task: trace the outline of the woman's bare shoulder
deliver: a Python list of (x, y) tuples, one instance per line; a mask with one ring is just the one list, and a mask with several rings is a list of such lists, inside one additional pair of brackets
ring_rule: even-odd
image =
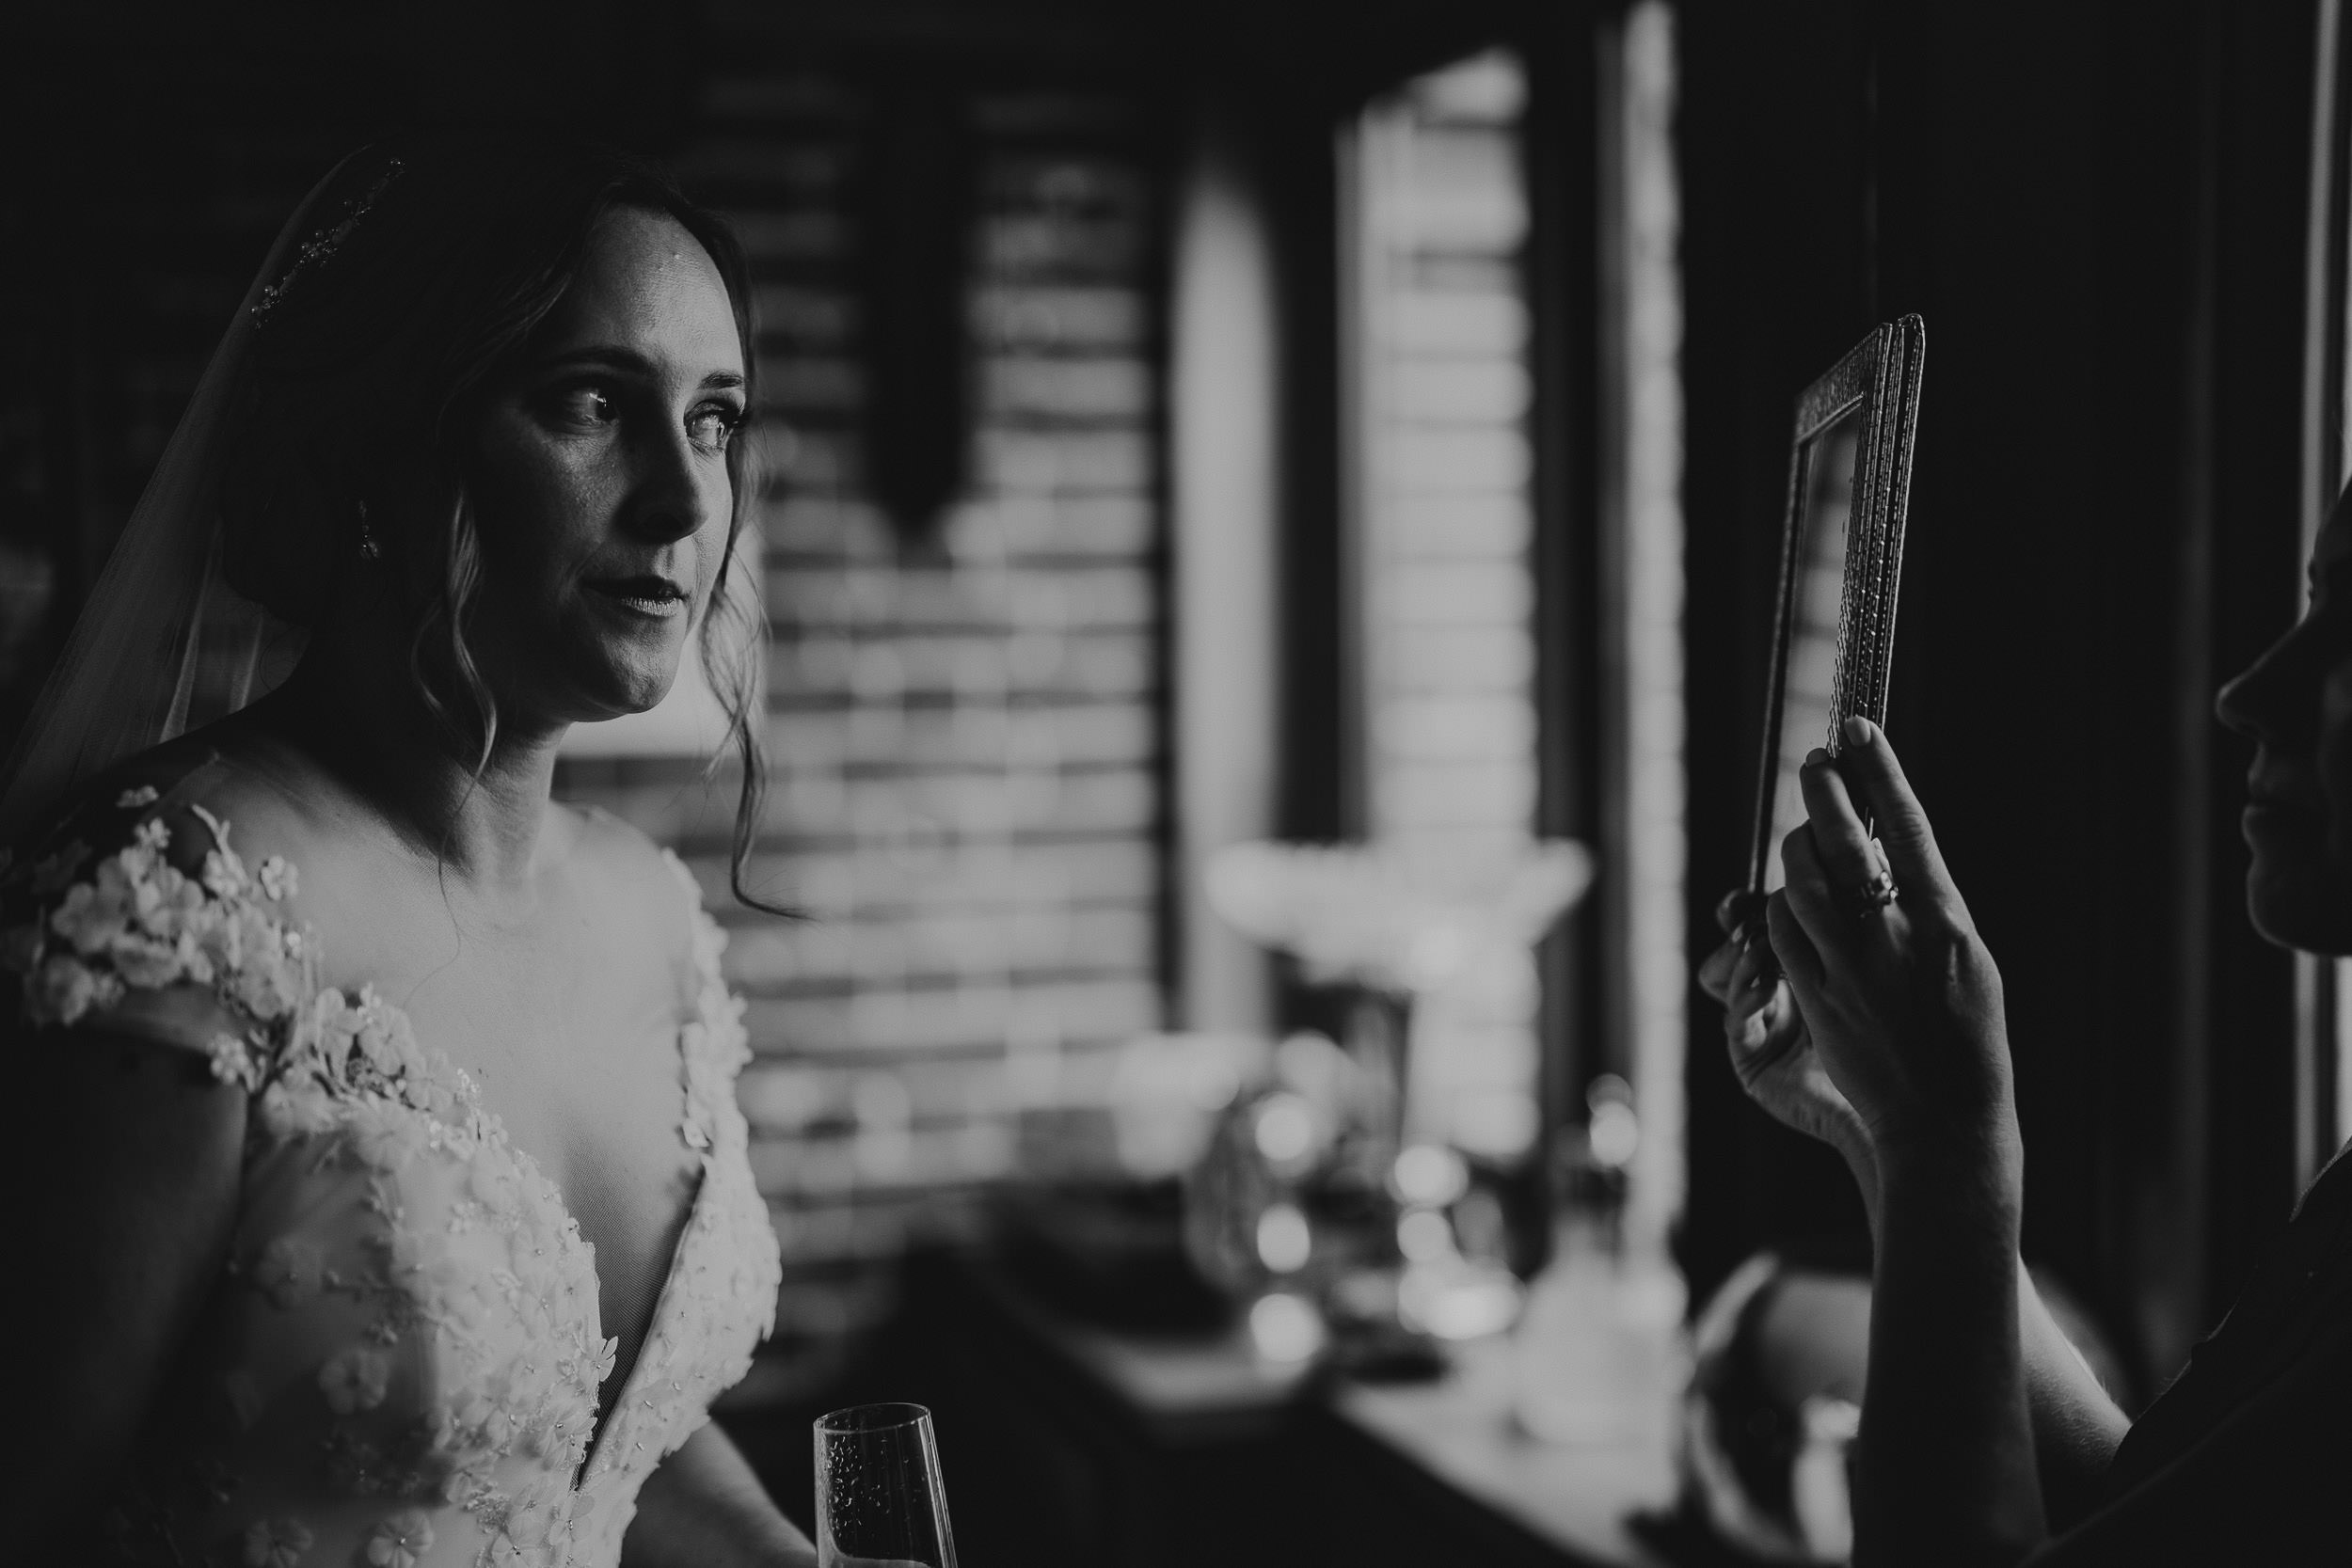
[(700, 895), (675, 856), (639, 828), (600, 806), (557, 801), (552, 809), (563, 816), (566, 836), (564, 863), (573, 896), (596, 911), (591, 942), (605, 948), (616, 974), (657, 956), (668, 988), (683, 998), (695, 995), (698, 986), (696, 938)]
[(660, 911), (662, 918), (675, 926), (700, 905), (699, 890), (675, 855), (642, 830), (605, 808), (592, 803), (557, 801), (553, 809), (564, 815), (570, 838), (566, 858), (572, 871), (600, 895), (624, 900), (631, 906)]

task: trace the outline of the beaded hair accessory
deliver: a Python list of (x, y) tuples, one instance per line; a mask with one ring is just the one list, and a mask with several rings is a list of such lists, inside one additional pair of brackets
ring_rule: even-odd
[(313, 233), (300, 247), (293, 263), (282, 277), (263, 289), (251, 312), (256, 330), (266, 325), (270, 312), (305, 272), (326, 264), (395, 179), (404, 171), (405, 164), (395, 157), (389, 162), (383, 173), (364, 194), (347, 203), (341, 220)]

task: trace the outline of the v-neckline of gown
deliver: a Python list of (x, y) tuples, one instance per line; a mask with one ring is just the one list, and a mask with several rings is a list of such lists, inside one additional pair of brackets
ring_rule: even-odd
[[(694, 1191), (678, 1227), (646, 1326), (625, 1373), (616, 1362), (613, 1374), (623, 1379), (609, 1411), (602, 1409), (602, 1384), (598, 1384), (588, 1447), (570, 1484), (575, 1496), (596, 1478), (611, 1429), (622, 1424), (646, 1360), (646, 1352), (665, 1331), (683, 1270), (686, 1253), (697, 1232), (703, 1208), (713, 1188), (707, 1144), (692, 1145), (697, 1153)], [(681, 1133), (695, 1124), (695, 1065), (688, 1052), (688, 1030), (704, 1018), (697, 1003), (672, 1026), (672, 1051), (675, 1060), (680, 1099), (676, 1125)], [(564, 1219), (578, 1232), (579, 1219), (563, 1186), (547, 1176), (546, 1167), (535, 1155), (516, 1141), (501, 1114), (480, 1106), (480, 1112), (494, 1123), (504, 1146), (536, 1171), (553, 1194)], [(595, 1243), (582, 1234), (591, 1253), (590, 1268), (598, 1312), (598, 1334), (603, 1335), (602, 1277), (594, 1261)], [(402, 1006), (386, 1002), (387, 1009), (399, 1015), (414, 1036), (414, 1025)]]
[[(596, 1408), (591, 1410), (591, 1439), (570, 1484), (578, 1495), (596, 1474), (610, 1431), (621, 1423), (646, 1361), (646, 1352), (664, 1331), (683, 1269), (683, 1263), (712, 1187), (707, 1148), (697, 1148), (694, 1189), (671, 1248), (664, 1275), (645, 1327), (626, 1371), (616, 1364), (613, 1374), (623, 1379), (609, 1411), (602, 1409), (602, 1383), (598, 1384)], [(681, 1132), (694, 1124), (694, 1065), (688, 1053), (688, 1029), (702, 1019), (699, 1006), (673, 1026), (672, 1048), (676, 1061), (680, 1100), (676, 1125)], [(578, 1231), (578, 1217), (563, 1186), (547, 1176), (545, 1164), (514, 1139), (501, 1116), (482, 1106), (482, 1114), (494, 1122), (506, 1148), (538, 1172), (553, 1193), (564, 1219)], [(598, 1309), (598, 1334), (603, 1335), (601, 1276), (594, 1261), (595, 1245), (583, 1235), (591, 1253), (590, 1268)], [(386, 1005), (405, 1019), (405, 1009), (393, 1003)]]
[[(640, 1377), (647, 1363), (647, 1352), (665, 1330), (683, 1269), (686, 1252), (697, 1231), (702, 1208), (713, 1186), (706, 1156), (697, 1173), (695, 1190), (671, 1250), (668, 1266), (647, 1322), (626, 1372), (616, 1366), (614, 1374), (623, 1379), (610, 1409), (593, 1413), (591, 1439), (572, 1485), (577, 1494), (596, 1476), (607, 1440), (613, 1428), (622, 1423)], [(566, 1218), (578, 1222), (560, 1188), (556, 1192)], [(601, 1277), (596, 1280), (601, 1302)]]

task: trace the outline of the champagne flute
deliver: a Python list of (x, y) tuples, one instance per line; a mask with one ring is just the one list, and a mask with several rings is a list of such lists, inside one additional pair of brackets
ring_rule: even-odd
[(814, 1423), (818, 1568), (958, 1568), (931, 1416), (927, 1407), (910, 1403), (881, 1403), (851, 1407), (828, 1414)]

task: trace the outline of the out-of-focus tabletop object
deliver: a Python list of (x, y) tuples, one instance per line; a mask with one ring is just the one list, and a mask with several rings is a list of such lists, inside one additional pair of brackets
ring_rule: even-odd
[[(1248, 1306), (1261, 1350), (1281, 1344), (1302, 1357), (1326, 1347), (1348, 1370), (1434, 1373), (1443, 1366), (1443, 1343), (1507, 1327), (1522, 1304), (1512, 1260), (1537, 1255), (1491, 1190), (1472, 1191), (1471, 1169), (1457, 1148), (1481, 1145), (1470, 1125), (1406, 1101), (1430, 1087), (1407, 1058), (1450, 1042), (1415, 1025), (1415, 1007), (1504, 958), (1535, 983), (1526, 952), (1590, 886), (1593, 861), (1581, 844), (1560, 840), (1512, 844), (1475, 853), (1405, 841), (1332, 845), (1250, 842), (1218, 848), (1205, 869), (1208, 901), (1226, 921), (1268, 949), (1294, 957), (1307, 981), (1349, 992), (1343, 1094), (1317, 1097), (1300, 1082), (1286, 1082), (1236, 1107), (1190, 1180), (1190, 1233), (1204, 1275)], [(1501, 1158), (1524, 1160), (1536, 1116), (1532, 1096), (1520, 1097), (1525, 1124)], [(1277, 1053), (1278, 1069), (1311, 1042), (1295, 1037)], [(1300, 1137), (1274, 1136), (1295, 1122)], [(1330, 1075), (1281, 1073), (1287, 1081)]]
[(1205, 884), (1211, 905), (1222, 918), (1263, 946), (1296, 957), (1310, 979), (1412, 996), (1443, 983), (1488, 945), (1533, 943), (1582, 895), (1593, 878), (1592, 857), (1580, 843), (1541, 841), (1490, 858), (1428, 852), (1389, 844), (1322, 845), (1255, 842), (1227, 846), (1210, 857)]

